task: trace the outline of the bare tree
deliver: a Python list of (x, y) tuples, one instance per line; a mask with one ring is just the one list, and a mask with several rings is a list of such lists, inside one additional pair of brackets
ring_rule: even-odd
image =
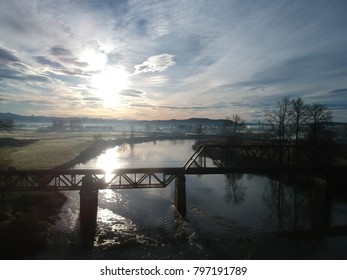
[(240, 142), (240, 134), (243, 128), (244, 130), (245, 126), (245, 121), (241, 116), (237, 114), (233, 114), (231, 120), (228, 116), (224, 122), (223, 127), (223, 131), (230, 139), (233, 145), (239, 142)]
[(228, 117), (222, 122), (221, 133), (224, 136), (230, 136), (231, 132), (230, 132), (231, 130), (232, 122), (230, 118)]
[(290, 109), (289, 113), (292, 125), (293, 130), (295, 135), (295, 143), (297, 147), (299, 141), (300, 133), (303, 132), (305, 124), (306, 124), (309, 116), (308, 111), (308, 106), (306, 105), (301, 97), (297, 97), (299, 98), (292, 99), (290, 102)]
[(201, 124), (198, 124), (195, 129), (196, 134), (198, 134), (198, 143), (202, 142), (201, 141), (201, 136), (203, 133), (203, 128)]
[(240, 115), (236, 114), (232, 115), (232, 123), (233, 121), (232, 128), (232, 140), (234, 144), (240, 142), (240, 134), (243, 128), (244, 130), (245, 126), (246, 128), (245, 121)]
[(328, 110), (327, 106), (319, 103), (314, 103), (308, 106), (309, 120), (309, 127), (308, 136), (309, 140), (311, 140), (313, 145), (315, 146), (329, 139), (331, 135), (330, 135), (328, 130), (327, 129), (327, 125), (329, 125), (332, 121), (332, 114), (330, 110)]
[(273, 134), (276, 135), (279, 145), (283, 145), (290, 132), (289, 130), (290, 118), (290, 101), (288, 97), (284, 97), (284, 98), (278, 101), (275, 109), (272, 111), (265, 114), (265, 121), (267, 125), (267, 131)]

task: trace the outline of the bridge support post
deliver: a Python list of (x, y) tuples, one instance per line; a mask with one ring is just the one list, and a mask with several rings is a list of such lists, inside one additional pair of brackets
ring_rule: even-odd
[(97, 213), (98, 203), (98, 189), (94, 188), (94, 184), (93, 179), (91, 175), (85, 175), (82, 180), (82, 188), (80, 192), (80, 219), (81, 227), (86, 228), (92, 228), (96, 226)]
[(183, 216), (185, 216), (186, 212), (186, 180), (184, 175), (178, 175), (175, 180), (175, 190), (174, 203), (178, 212)]

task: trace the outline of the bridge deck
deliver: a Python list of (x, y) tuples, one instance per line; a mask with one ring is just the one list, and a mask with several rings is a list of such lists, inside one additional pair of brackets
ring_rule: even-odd
[[(325, 174), (329, 171), (326, 169), (288, 167), (278, 166), (277, 168), (264, 166), (262, 167), (240, 167), (220, 168), (208, 167), (206, 168), (192, 167), (186, 170), (183, 168), (131, 168), (117, 169), (110, 172), (106, 172), (101, 169), (81, 169), (55, 170), (17, 170), (10, 172), (0, 171), (0, 191), (26, 191), (30, 190), (34, 191), (43, 190), (78, 190), (82, 189), (82, 185), (90, 185), (91, 188), (100, 189), (116, 189), (139, 188), (163, 188), (167, 186), (179, 175), (229, 174), (234, 173), (259, 174), (279, 174), (283, 173), (314, 174)], [(345, 168), (340, 170), (334, 169), (334, 172), (346, 172)], [(84, 178), (89, 178), (87, 184), (83, 183)]]

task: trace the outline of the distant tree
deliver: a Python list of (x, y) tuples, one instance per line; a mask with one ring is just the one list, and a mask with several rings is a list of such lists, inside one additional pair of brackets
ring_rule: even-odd
[(283, 145), (287, 138), (290, 133), (289, 126), (290, 128), (290, 102), (289, 98), (285, 97), (284, 98), (278, 101), (274, 110), (265, 114), (265, 118), (266, 128), (269, 133), (275, 135), (280, 145)]
[(5, 120), (0, 120), (0, 131), (9, 131), (13, 130), (14, 126), (14, 120), (12, 119), (3, 119)]
[(231, 120), (228, 116), (222, 123), (221, 128), (221, 135), (226, 136), (230, 136), (231, 134), (232, 121)]
[(82, 121), (80, 119), (76, 118), (72, 119), (70, 119), (69, 122), (69, 127), (70, 131), (81, 131), (83, 130)]
[(135, 130), (133, 125), (131, 125), (130, 130), (131, 130), (130, 135), (131, 140), (133, 137), (134, 139), (135, 134)]
[(236, 144), (236, 143), (240, 142), (240, 134), (242, 130), (246, 127), (245, 125), (245, 121), (241, 116), (237, 114), (233, 114), (231, 118), (227, 117), (223, 124), (222, 130), (222, 134), (229, 137), (232, 144)]
[(203, 132), (203, 128), (201, 124), (198, 124), (195, 129), (195, 133), (198, 134), (198, 142), (202, 141), (201, 140), (201, 136)]
[(67, 129), (67, 124), (66, 120), (62, 119), (57, 119), (53, 121), (52, 125), (52, 129), (53, 131), (57, 131), (61, 132), (62, 131), (66, 131)]
[(239, 143), (241, 139), (240, 138), (240, 134), (242, 130), (243, 129), (247, 126), (245, 126), (245, 121), (241, 116), (237, 114), (233, 114), (232, 117), (231, 122), (232, 120), (231, 127), (231, 140), (233, 144)]
[(311, 143), (315, 146), (331, 140), (332, 136), (331, 132), (328, 128), (332, 121), (332, 114), (330, 110), (329, 110), (327, 106), (319, 103), (314, 103), (308, 106), (309, 125), (308, 126), (308, 138)]

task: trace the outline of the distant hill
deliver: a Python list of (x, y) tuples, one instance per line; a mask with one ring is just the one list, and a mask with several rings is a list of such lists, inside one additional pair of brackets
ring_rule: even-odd
[(34, 123), (47, 122), (51, 122), (56, 118), (52, 117), (38, 116), (31, 115), (33, 116), (25, 116), (11, 113), (7, 112), (8, 113), (0, 113), (0, 120), (10, 119), (15, 121), (17, 123), (27, 123), (29, 122)]
[(39, 116), (34, 116), (36, 115), (28, 116), (20, 115), (7, 112), (8, 113), (0, 113), (0, 120), (11, 119), (17, 124), (34, 123), (52, 123), (55, 121), (64, 119), (65, 120), (79, 120), (83, 124), (105, 124), (124, 123), (136, 125), (144, 125), (148, 124), (157, 125), (197, 125), (199, 124), (205, 126), (216, 126), (223, 125), (221, 124), (227, 120), (223, 119), (196, 118), (194, 118), (179, 120), (174, 119), (168, 120), (126, 120), (112, 119), (76, 117), (61, 117)]
[[(190, 125), (197, 126), (195, 125), (212, 126), (220, 126), (228, 120), (224, 119), (220, 119), (198, 118), (180, 119), (162, 120), (137, 120), (115, 119), (94, 118), (80, 117), (63, 117), (41, 116), (34, 116), (36, 115), (28, 116), (10, 113), (9, 112), (5, 113), (0, 113), (0, 120), (5, 120), (9, 119), (14, 120), (15, 124), (36, 123), (45, 123), (50, 124), (58, 120), (62, 120), (62, 119), (67, 121), (72, 120), (77, 120), (81, 122), (81, 124), (93, 124), (97, 125), (108, 124), (116, 124), (139, 125), (158, 125), (156, 126), (165, 125)], [(347, 123), (339, 122), (333, 122), (334, 126), (347, 125)], [(259, 125), (259, 123), (246, 123), (246, 125)], [(228, 121), (232, 123), (229, 119)]]

